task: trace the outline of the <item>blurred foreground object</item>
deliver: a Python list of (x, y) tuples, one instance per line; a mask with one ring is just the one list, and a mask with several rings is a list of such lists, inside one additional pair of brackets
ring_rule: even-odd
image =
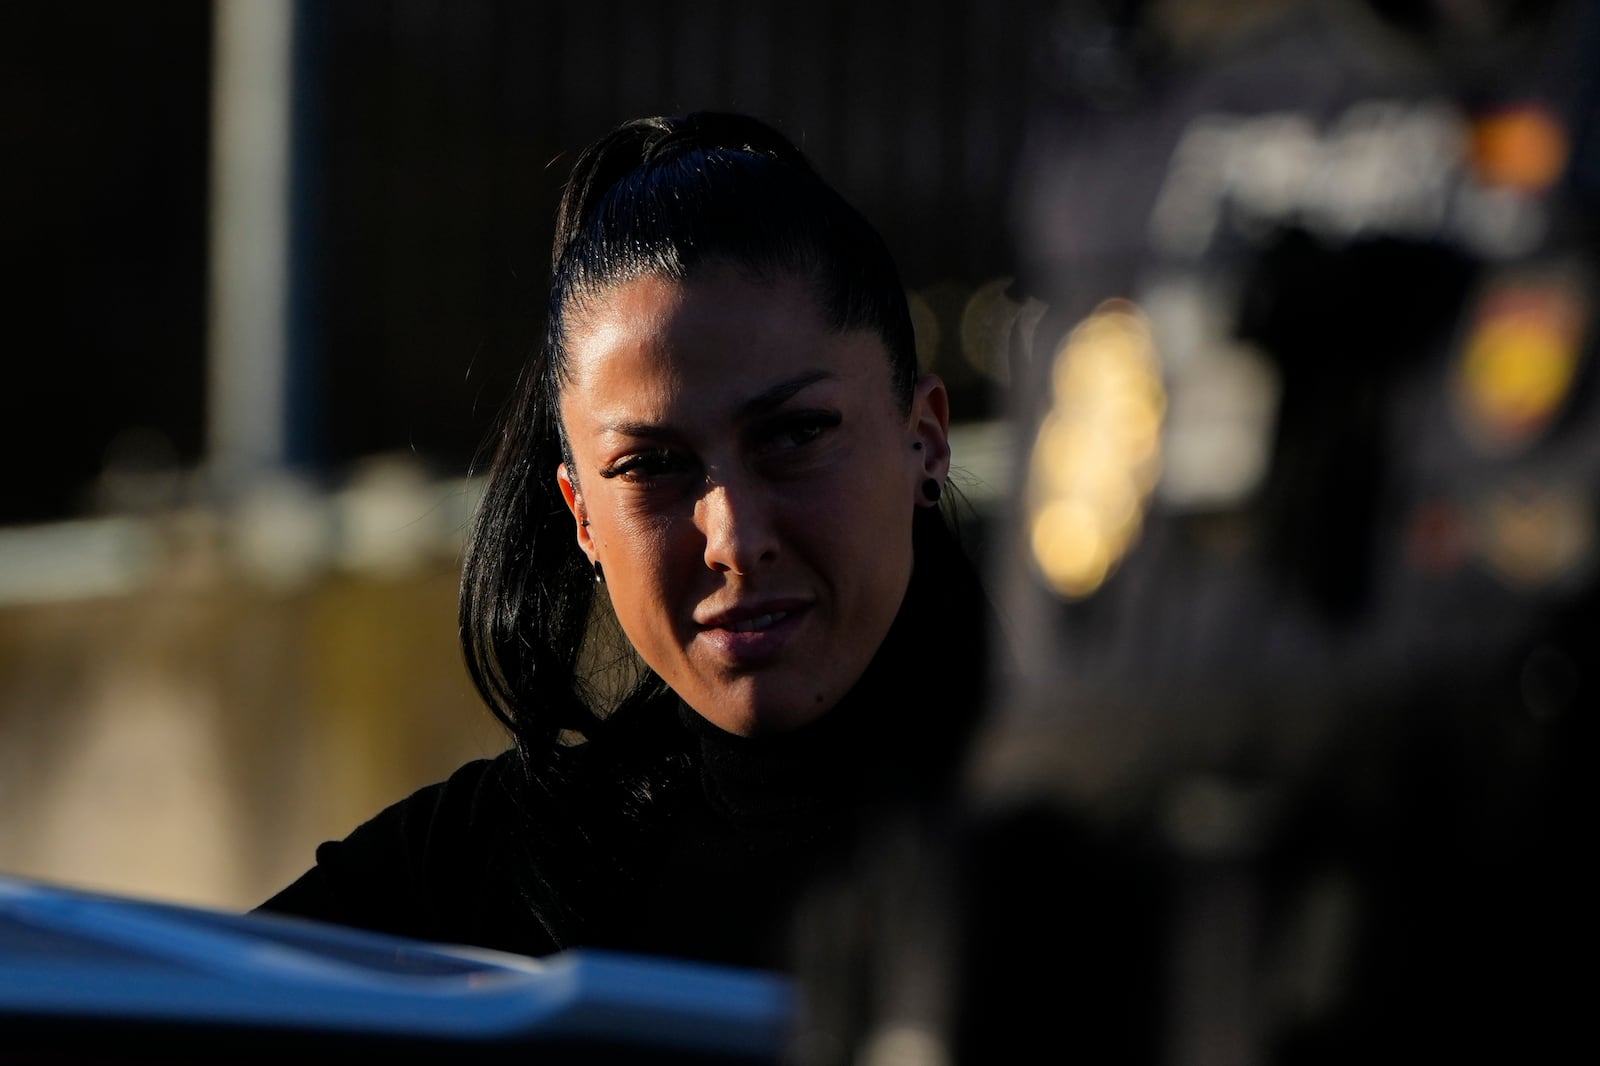
[(777, 1063), (792, 1010), (788, 983), (772, 974), (609, 952), (572, 952), (540, 960), (484, 950), (432, 944), (292, 919), (224, 912), (68, 889), (47, 883), (0, 877), (0, 1019), (7, 1063), (198, 1061), (282, 1061), (311, 1052), (374, 1054), (406, 1061), (584, 1063)]
[(1595, 879), (1587, 871), (1596, 695), (1600, 410), (1594, 361), (1600, 255), (1600, 6), (1589, 3), (1235, 3), (1077, 3), (1058, 7), (1017, 213), (1024, 284), (1050, 307), (1018, 374), (1013, 510), (990, 569), (1020, 660), (999, 682), (967, 796), (939, 862), (955, 870), (956, 898), (922, 935), (953, 940), (942, 981), (911, 973), (915, 937), (880, 937), (856, 1046), (871, 1049), (885, 1032), (920, 1031), (919, 1062), (1056, 1060), (1244, 1066), (1511, 1054), (1519, 1061), (1552, 1059), (1582, 1034)]

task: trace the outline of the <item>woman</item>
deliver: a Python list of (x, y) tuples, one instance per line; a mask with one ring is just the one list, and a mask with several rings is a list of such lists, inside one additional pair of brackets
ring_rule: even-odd
[(474, 681), (515, 741), (503, 756), (471, 763), (317, 851), (317, 864), (263, 908), (418, 937), (538, 955), (580, 945), (777, 968), (790, 965), (796, 908), (848, 873), (891, 812), (928, 809), (952, 779), (982, 687), (987, 606), (974, 572), (939, 510), (950, 465), (947, 392), (937, 377), (918, 373), (904, 289), (883, 241), (778, 132), (745, 116), (703, 114), (626, 122), (578, 157), (557, 216), (546, 344), (526, 371), (506, 418), (465, 557), (460, 612), (463, 646)]

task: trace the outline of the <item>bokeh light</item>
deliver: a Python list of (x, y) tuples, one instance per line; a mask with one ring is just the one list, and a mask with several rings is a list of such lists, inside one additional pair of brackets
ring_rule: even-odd
[(1159, 479), (1161, 464), (1161, 429), (1167, 403), (1159, 358), (1145, 314), (1129, 300), (1107, 300), (1071, 331), (1056, 353), (1051, 376), (1051, 405), (1040, 425), (1030, 458), (1027, 484), (1029, 548), (1037, 570), (1055, 593), (1070, 600), (1088, 597), (1100, 587), (1137, 538), (1150, 493)]
[(1007, 275), (988, 279), (974, 289), (962, 309), (959, 328), (962, 357), (969, 365), (1003, 388), (1010, 383), (1011, 369), (1009, 359), (1014, 341), (1028, 348), (1044, 306), (1037, 298), (1015, 299), (1010, 292), (1015, 280)]
[(1543, 192), (1557, 181), (1565, 169), (1569, 153), (1566, 130), (1549, 111), (1534, 104), (1521, 104), (1499, 108), (1479, 117), (1471, 124), (1470, 157), (1475, 171), (1485, 183), (1532, 193)]

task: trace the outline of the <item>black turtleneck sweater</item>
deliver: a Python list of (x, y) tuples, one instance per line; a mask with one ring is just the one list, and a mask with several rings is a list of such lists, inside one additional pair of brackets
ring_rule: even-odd
[(568, 795), (542, 794), (523, 784), (515, 752), (466, 764), (449, 777), (387, 808), (345, 838), (320, 845), (314, 866), (260, 909), (442, 942), (470, 944), (538, 956), (581, 944), (766, 968), (787, 968), (794, 911), (812, 888), (843, 875), (861, 841), (869, 798), (894, 755), (843, 715), (831, 714), (798, 734), (766, 740), (729, 735), (673, 700), (651, 709), (676, 718), (683, 741), (681, 772), (659, 775), (640, 811), (624, 820), (603, 803), (610, 786), (575, 780)]
[(670, 692), (637, 706), (608, 733), (562, 753), (556, 767), (531, 776), (516, 750), (472, 763), (382, 811), (344, 839), (320, 845), (314, 866), (259, 909), (446, 943), (468, 944), (538, 956), (581, 945), (786, 970), (793, 960), (796, 909), (812, 891), (846, 876), (871, 846), (878, 813), (931, 799), (947, 779), (978, 703), (981, 619), (959, 616), (958, 624), (938, 626), (931, 642), (923, 618), (951, 619), (949, 610), (973, 605), (935, 602), (914, 582), (900, 616), (864, 677), (839, 704), (814, 723), (777, 736), (749, 738), (726, 733), (683, 705)]

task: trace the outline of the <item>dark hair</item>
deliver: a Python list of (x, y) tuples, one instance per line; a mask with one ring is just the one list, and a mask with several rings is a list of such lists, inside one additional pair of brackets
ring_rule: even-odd
[(650, 274), (685, 281), (710, 264), (730, 264), (758, 281), (798, 275), (811, 281), (824, 319), (837, 331), (870, 330), (880, 336), (890, 358), (892, 385), (908, 408), (918, 370), (904, 286), (886, 246), (872, 226), (818, 175), (792, 143), (767, 124), (737, 114), (703, 113), (628, 121), (585, 149), (575, 162), (557, 214), (545, 344), (524, 369), (503, 420), (486, 487), (466, 546), (459, 611), (460, 638), (474, 684), (525, 752), (553, 750), (565, 732), (591, 738), (618, 705), (664, 687), (646, 668), (621, 692), (598, 692), (579, 671), (595, 607), (595, 584), (554, 477), (565, 451), (558, 404), (566, 366), (565, 328), (571, 313), (619, 282)]

